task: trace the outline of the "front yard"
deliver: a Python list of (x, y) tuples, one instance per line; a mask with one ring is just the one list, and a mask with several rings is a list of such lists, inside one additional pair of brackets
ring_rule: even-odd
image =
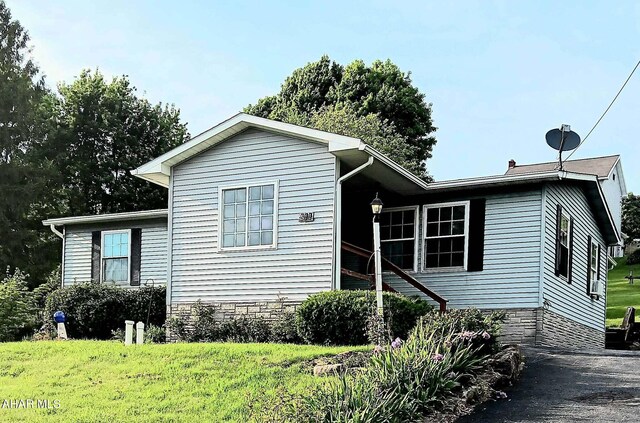
[(634, 306), (640, 313), (640, 279), (636, 280), (634, 284), (630, 284), (625, 276), (629, 275), (629, 271), (632, 269), (634, 276), (640, 276), (640, 265), (626, 265), (626, 258), (618, 259), (618, 264), (613, 270), (609, 271), (608, 278), (607, 307), (607, 318), (606, 323), (607, 327), (620, 326), (624, 317), (627, 307)]
[[(285, 387), (293, 392), (302, 392), (323, 381), (312, 376), (301, 364), (313, 358), (355, 349), (351, 347), (325, 347), (294, 345), (217, 343), (209, 344), (181, 344), (147, 345), (127, 347), (118, 342), (102, 341), (42, 342), (0, 343), (0, 422), (84, 421), (89, 422), (126, 421), (162, 422), (187, 421), (247, 421), (249, 405), (265, 404), (274, 399), (277, 387)], [(50, 409), (3, 408), (3, 401), (28, 400), (49, 400)], [(54, 408), (54, 400), (59, 400), (59, 408)]]

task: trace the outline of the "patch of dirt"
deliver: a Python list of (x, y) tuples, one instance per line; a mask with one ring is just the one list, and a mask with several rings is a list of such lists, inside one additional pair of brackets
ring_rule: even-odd
[(339, 364), (346, 370), (355, 369), (365, 367), (371, 356), (372, 352), (366, 351), (349, 351), (332, 356), (326, 356), (317, 358), (303, 363), (303, 368), (313, 373), (313, 369), (318, 366), (323, 366)]

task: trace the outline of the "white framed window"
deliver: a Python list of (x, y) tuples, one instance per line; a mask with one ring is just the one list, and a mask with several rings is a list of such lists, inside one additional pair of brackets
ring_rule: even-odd
[(404, 270), (417, 271), (417, 263), (418, 215), (419, 206), (412, 206), (410, 207), (403, 207), (383, 209), (380, 218), (381, 252), (382, 256)]
[(102, 231), (101, 254), (101, 281), (113, 283), (130, 283), (131, 230), (115, 230), (113, 231)]
[(560, 255), (559, 260), (559, 275), (565, 278), (568, 278), (569, 270), (569, 259), (570, 261), (569, 252), (570, 248), (571, 220), (569, 216), (563, 211), (560, 218), (559, 241), (559, 249), (558, 254)]
[(425, 205), (423, 211), (423, 270), (444, 269), (467, 269), (469, 224), (469, 201)]
[(219, 192), (220, 210), (219, 237), (219, 250), (275, 248), (277, 237), (277, 200), (278, 184), (274, 182), (262, 184), (226, 187), (221, 187)]
[(601, 291), (599, 278), (600, 258), (599, 250), (600, 250), (598, 243), (591, 239), (590, 252), (589, 272), (590, 282), (591, 280), (590, 291), (591, 295), (601, 295)]

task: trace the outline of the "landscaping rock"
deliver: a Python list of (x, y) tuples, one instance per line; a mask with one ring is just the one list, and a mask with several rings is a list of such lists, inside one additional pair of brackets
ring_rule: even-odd
[(313, 372), (314, 376), (334, 375), (338, 374), (343, 371), (345, 368), (344, 364), (330, 364), (326, 365), (318, 365), (313, 368)]

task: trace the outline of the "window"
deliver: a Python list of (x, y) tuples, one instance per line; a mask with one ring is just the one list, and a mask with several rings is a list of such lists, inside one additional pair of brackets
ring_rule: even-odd
[(416, 270), (416, 256), (415, 252), (416, 242), (416, 219), (418, 211), (417, 207), (399, 208), (383, 210), (380, 216), (381, 254), (385, 258), (404, 270)]
[(569, 259), (570, 237), (570, 218), (563, 213), (562, 212), (560, 220), (559, 237), (558, 243), (559, 247), (559, 274), (567, 279), (569, 272)]
[(275, 195), (276, 187), (275, 183), (263, 185), (240, 187), (221, 190), (222, 204), (222, 249), (229, 249), (247, 247), (273, 247), (275, 243), (275, 218), (276, 200)]
[[(591, 247), (589, 268), (590, 276), (590, 282), (591, 280), (593, 285), (593, 283), (598, 281), (598, 277), (599, 259), (600, 261), (599, 252), (599, 248), (597, 243), (591, 240)], [(595, 291), (592, 287), (592, 292), (597, 292), (597, 288)]]
[(424, 206), (424, 269), (449, 268), (466, 268), (467, 260), (468, 238), (469, 202), (461, 202)]
[(129, 269), (130, 255), (130, 231), (106, 231), (102, 233), (102, 264), (101, 269), (103, 282), (128, 283), (130, 273)]

